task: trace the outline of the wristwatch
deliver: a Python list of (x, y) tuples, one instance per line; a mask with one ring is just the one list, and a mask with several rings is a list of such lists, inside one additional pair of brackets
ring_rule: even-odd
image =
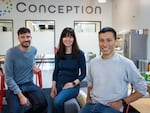
[(77, 84), (73, 81), (72, 83), (74, 87), (76, 85)]
[(125, 100), (123, 99), (121, 99), (123, 107), (124, 106), (128, 105), (127, 104)]

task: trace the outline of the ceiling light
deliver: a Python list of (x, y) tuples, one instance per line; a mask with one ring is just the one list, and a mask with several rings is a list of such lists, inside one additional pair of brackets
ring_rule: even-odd
[(99, 3), (106, 3), (108, 1), (106, 0), (98, 0)]

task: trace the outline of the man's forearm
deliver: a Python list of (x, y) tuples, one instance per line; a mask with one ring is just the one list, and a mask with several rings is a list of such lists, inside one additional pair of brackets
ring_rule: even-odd
[(135, 91), (135, 92), (128, 96), (129, 97), (124, 98), (125, 102), (128, 104), (144, 96), (143, 94), (137, 91)]

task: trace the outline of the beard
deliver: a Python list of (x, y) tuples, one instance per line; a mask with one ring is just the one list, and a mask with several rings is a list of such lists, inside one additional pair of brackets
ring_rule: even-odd
[(26, 42), (22, 42), (21, 45), (22, 47), (27, 48), (30, 46), (31, 41), (24, 41)]

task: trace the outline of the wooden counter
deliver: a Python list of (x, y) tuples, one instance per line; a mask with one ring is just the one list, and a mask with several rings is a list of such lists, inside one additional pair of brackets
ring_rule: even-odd
[(142, 99), (138, 99), (137, 101), (131, 103), (130, 105), (135, 108), (135, 109), (141, 113), (150, 113), (150, 98), (140, 98)]

